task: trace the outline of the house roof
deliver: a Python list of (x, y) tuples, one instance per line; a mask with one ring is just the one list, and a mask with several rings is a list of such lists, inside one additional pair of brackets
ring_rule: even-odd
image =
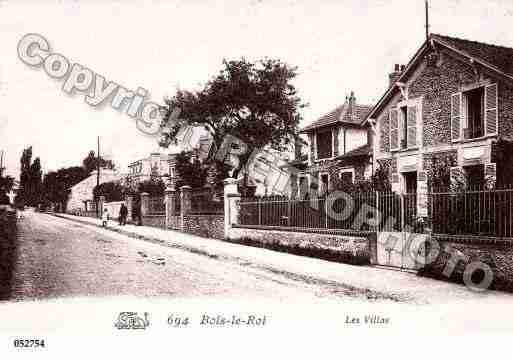
[(432, 34), (431, 37), (432, 38), (453, 47), (474, 57), (482, 60), (502, 71), (507, 74), (513, 75), (513, 49), (506, 47), (489, 44), (463, 39), (436, 34)]
[(300, 132), (303, 133), (312, 131), (312, 130), (337, 124), (343, 124), (360, 126), (373, 106), (356, 104), (356, 100), (354, 97), (354, 93), (352, 93), (350, 98), (346, 99), (346, 101), (343, 105), (339, 106), (330, 112), (324, 115), (312, 123), (303, 128)]
[(337, 157), (336, 159), (347, 159), (353, 157), (364, 156), (368, 156), (372, 154), (372, 150), (370, 145), (366, 144), (366, 145), (361, 146), (346, 153)]
[[(431, 34), (412, 58), (396, 82), (402, 82), (412, 71), (418, 62), (428, 50), (434, 47), (441, 46), (446, 48), (467, 58), (472, 62), (476, 63), (512, 81), (513, 81), (513, 49), (511, 48), (484, 43), (463, 39), (437, 34)], [(373, 117), (377, 111), (381, 108), (396, 91), (398, 91), (396, 86), (390, 86), (383, 96), (367, 115), (364, 122)]]

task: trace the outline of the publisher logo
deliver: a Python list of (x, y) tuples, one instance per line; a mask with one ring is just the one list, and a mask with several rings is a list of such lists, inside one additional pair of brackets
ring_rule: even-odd
[(149, 318), (149, 314), (145, 311), (142, 317), (136, 312), (121, 312), (118, 317), (115, 323), (115, 327), (118, 329), (145, 329), (150, 326)]

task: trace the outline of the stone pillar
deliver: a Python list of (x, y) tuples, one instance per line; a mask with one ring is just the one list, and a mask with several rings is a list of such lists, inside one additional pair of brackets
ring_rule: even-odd
[(492, 190), (496, 188), (497, 180), (497, 174), (496, 163), (488, 163), (484, 165), (485, 189)]
[(237, 179), (229, 178), (224, 181), (224, 227), (225, 237), (229, 239), (238, 239), (232, 232), (231, 234), (232, 225), (238, 224), (239, 218), (239, 202), (241, 197), (238, 191)]
[(102, 217), (103, 213), (104, 206), (105, 200), (106, 202), (105, 196), (100, 196), (99, 199), (98, 203), (98, 207), (99, 211), (98, 211), (100, 218)]
[(150, 197), (149, 193), (144, 192), (142, 193), (141, 194), (141, 217), (148, 215), (149, 211), (149, 197)]
[(176, 206), (175, 204), (177, 199), (176, 192), (174, 186), (173, 186), (166, 188), (165, 192), (166, 224), (166, 228), (170, 228), (171, 226), (171, 221), (172, 217), (176, 215), (175, 210)]
[(188, 185), (180, 187), (180, 195), (181, 206), (180, 218), (181, 228), (182, 232), (185, 229), (184, 216), (190, 212), (191, 208), (191, 196), (192, 188)]
[(125, 200), (127, 208), (127, 213), (128, 211), (127, 217), (127, 221), (128, 223), (132, 222), (133, 219), (132, 216), (134, 198), (133, 195), (126, 195)]

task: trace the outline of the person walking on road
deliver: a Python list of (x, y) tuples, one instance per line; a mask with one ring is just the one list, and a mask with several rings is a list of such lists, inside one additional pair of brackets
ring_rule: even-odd
[(102, 214), (102, 225), (103, 227), (107, 227), (108, 222), (109, 218), (109, 214), (107, 208), (105, 208)]
[(124, 203), (120, 205), (121, 206), (119, 214), (119, 226), (126, 225), (126, 221), (128, 213), (128, 210)]

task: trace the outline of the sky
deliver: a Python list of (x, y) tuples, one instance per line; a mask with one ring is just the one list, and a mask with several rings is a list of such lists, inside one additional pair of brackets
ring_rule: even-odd
[[(294, 83), (303, 101), (310, 105), (302, 111), (304, 125), (344, 102), (346, 96), (353, 90), (360, 104), (373, 104), (383, 95), (388, 83), (388, 74), (396, 63), (406, 64), (425, 39), (424, 0), (313, 0), (305, 1), (227, 0), (223, 1), (105, 0), (0, 0), (0, 148), (5, 151), (6, 172), (14, 176), (19, 175), (19, 161), (23, 148), (32, 145), (34, 156), (40, 157), (45, 172), (68, 166), (79, 165), (88, 152), (96, 148), (97, 135), (101, 137), (101, 151), (104, 156), (113, 160), (121, 171), (126, 171), (128, 163), (147, 156), (151, 152), (159, 150), (156, 139), (137, 130), (134, 120), (125, 113), (106, 106), (95, 108), (85, 103), (83, 93), (67, 94), (61, 90), (63, 81), (50, 78), (42, 68), (30, 68), (17, 57), (17, 44), (26, 33), (42, 34), (48, 41), (52, 52), (60, 53), (73, 63), (78, 63), (114, 82), (132, 90), (142, 87), (150, 91), (146, 99), (162, 104), (164, 96), (172, 96), (178, 88), (196, 90), (221, 69), (223, 59), (240, 59), (257, 60), (265, 57), (278, 58), (297, 68), (299, 74)], [(431, 32), (513, 47), (513, 2), (509, 0), (430, 0), (430, 22)]]

